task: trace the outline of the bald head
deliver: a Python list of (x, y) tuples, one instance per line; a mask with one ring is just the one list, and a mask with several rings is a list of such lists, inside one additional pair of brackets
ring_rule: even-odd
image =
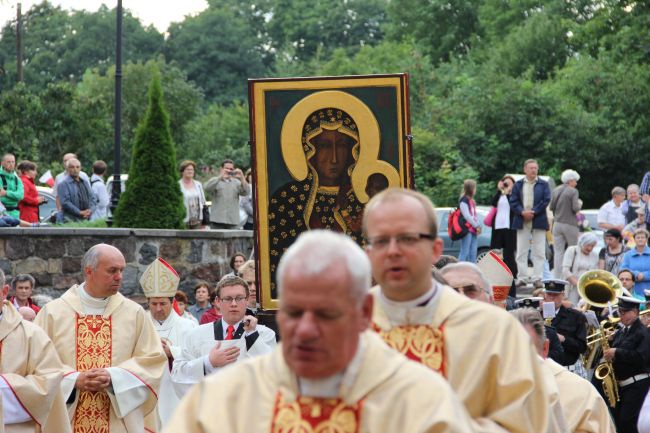
[(82, 266), (85, 277), (86, 287), (86, 291), (92, 296), (99, 298), (104, 298), (116, 294), (120, 288), (124, 270), (126, 265), (124, 257), (120, 250), (108, 244), (97, 244), (90, 248), (84, 256), (82, 260)]
[(36, 314), (32, 308), (28, 307), (21, 307), (17, 310), (21, 315), (23, 319), (24, 320), (32, 322), (35, 318)]

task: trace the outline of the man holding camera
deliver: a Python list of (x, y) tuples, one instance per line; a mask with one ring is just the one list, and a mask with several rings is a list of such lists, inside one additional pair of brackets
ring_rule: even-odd
[(239, 196), (247, 196), (250, 187), (246, 181), (241, 169), (235, 169), (233, 161), (229, 159), (225, 159), (221, 165), (220, 175), (212, 178), (204, 185), (204, 191), (211, 197), (212, 203), (210, 211), (210, 226), (214, 229), (237, 229), (239, 225)]

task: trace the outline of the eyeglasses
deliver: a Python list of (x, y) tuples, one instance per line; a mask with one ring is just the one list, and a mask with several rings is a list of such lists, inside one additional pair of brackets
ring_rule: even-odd
[(241, 303), (247, 299), (245, 296), (239, 296), (235, 297), (228, 297), (220, 298), (222, 302), (224, 302), (228, 304), (232, 303), (234, 301), (237, 303)]
[(399, 234), (395, 236), (377, 236), (366, 238), (367, 245), (376, 250), (387, 249), (393, 239), (394, 239), (398, 247), (407, 248), (415, 246), (420, 240), (424, 239), (433, 240), (434, 236), (430, 234), (418, 233), (406, 233), (402, 234)]

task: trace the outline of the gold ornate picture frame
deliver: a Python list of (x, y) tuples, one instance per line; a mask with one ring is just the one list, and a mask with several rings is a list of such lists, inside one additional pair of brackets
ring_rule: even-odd
[(361, 220), (364, 206), (372, 195), (389, 186), (413, 187), (413, 180), (408, 98), (408, 76), (404, 74), (273, 79), (249, 79), (250, 130), (254, 188), (256, 272), (262, 310), (275, 310), (278, 306), (275, 272), (282, 253), (305, 229), (324, 228), (346, 233), (362, 245)]

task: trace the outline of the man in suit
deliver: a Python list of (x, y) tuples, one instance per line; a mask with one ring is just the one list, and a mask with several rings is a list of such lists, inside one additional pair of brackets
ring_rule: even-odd
[[(518, 269), (517, 286), (524, 286), (527, 280), (531, 280), (536, 288), (543, 288), (542, 277), (545, 259), (545, 253), (546, 231), (550, 228), (546, 212), (546, 208), (550, 202), (551, 194), (549, 184), (538, 176), (539, 167), (537, 161), (529, 158), (524, 164), (525, 177), (515, 182), (510, 199), (510, 205), (514, 215), (511, 229), (517, 229), (517, 245), (516, 260)], [(528, 252), (532, 249), (533, 275), (528, 276)]]
[(190, 331), (181, 346), (181, 354), (174, 361), (172, 371), (172, 379), (179, 384), (191, 385), (200, 381), (203, 377), (239, 360), (271, 352), (276, 344), (275, 332), (264, 325), (258, 325), (257, 320), (253, 315), (246, 315), (247, 302), (250, 295), (247, 283), (238, 276), (226, 276), (217, 284), (216, 291), (217, 300), (223, 317), (215, 322), (204, 324)]
[(555, 329), (562, 345), (563, 352), (550, 357), (559, 364), (566, 366), (571, 366), (575, 364), (581, 354), (585, 352), (587, 348), (586, 339), (586, 318), (583, 313), (571, 308), (566, 308), (563, 304), (565, 287), (569, 283), (563, 280), (552, 279), (543, 281), (545, 286), (543, 293), (545, 302), (553, 302), (555, 305), (556, 314), (551, 323)]

